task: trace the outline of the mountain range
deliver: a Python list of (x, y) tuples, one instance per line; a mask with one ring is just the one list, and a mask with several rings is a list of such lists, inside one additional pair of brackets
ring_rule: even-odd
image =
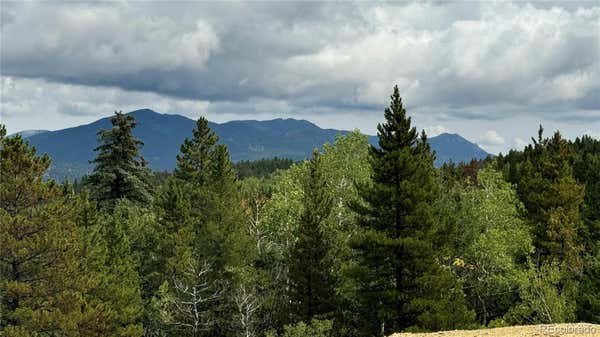
[[(301, 160), (309, 157), (314, 148), (321, 148), (323, 144), (334, 141), (336, 135), (349, 133), (349, 131), (330, 129), (323, 129), (306, 120), (288, 119), (275, 119), (266, 121), (248, 120), (233, 121), (222, 123), (209, 123), (210, 128), (216, 132), (220, 142), (227, 145), (233, 162), (274, 157), (287, 158), (295, 160)], [(110, 116), (85, 125), (55, 131), (35, 130), (23, 131), (19, 133), (38, 149), (38, 153), (46, 153), (54, 160), (48, 176), (59, 179), (80, 177), (91, 170), (90, 162), (95, 156), (93, 149), (98, 146), (97, 133), (100, 129), (107, 129), (111, 127)], [(161, 171), (174, 169), (175, 158), (184, 139), (190, 137), (196, 121), (183, 116), (158, 113), (149, 109), (141, 109), (129, 113), (135, 117), (138, 124), (133, 134), (144, 142), (142, 153), (152, 169)], [(436, 166), (449, 161), (459, 162), (485, 158), (489, 154), (475, 144), (456, 134), (443, 134), (429, 138), (432, 149), (436, 151)], [(377, 136), (368, 136), (371, 144), (377, 144)]]

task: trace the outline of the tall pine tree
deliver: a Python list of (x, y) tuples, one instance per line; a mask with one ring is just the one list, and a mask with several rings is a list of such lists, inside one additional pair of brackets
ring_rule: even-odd
[[(236, 275), (237, 271), (250, 265), (253, 260), (252, 247), (248, 234), (244, 230), (244, 217), (240, 187), (225, 145), (217, 144), (218, 138), (208, 125), (206, 118), (200, 118), (197, 122), (191, 138), (185, 140), (181, 147), (174, 175), (159, 198), (159, 221), (165, 225), (170, 242), (165, 246), (169, 249), (167, 261), (170, 278), (184, 277), (190, 261), (195, 265), (211, 265), (206, 275), (206, 282), (226, 288), (224, 293), (232, 296), (237, 282)], [(217, 336), (226, 334), (232, 323), (233, 299), (229, 296), (220, 296), (205, 314), (212, 323), (207, 334)], [(172, 283), (162, 288), (173, 290)]]
[(132, 132), (136, 125), (136, 121), (132, 115), (127, 115), (120, 112), (115, 112), (115, 116), (111, 117), (112, 129), (99, 131), (98, 136), (101, 143), (95, 150), (99, 153), (92, 163), (96, 165), (89, 179), (93, 199), (97, 201), (101, 207), (113, 208), (118, 199), (127, 199), (135, 202), (146, 203), (152, 199), (149, 182), (149, 170), (144, 159), (140, 156), (139, 149), (144, 143), (134, 137)]
[[(423, 132), (420, 141), (415, 128), (411, 126), (411, 118), (406, 116), (398, 88), (394, 87), (390, 107), (385, 109), (385, 123), (378, 125), (379, 147), (372, 147), (370, 152), (371, 164), (373, 171), (372, 184), (359, 188), (362, 201), (354, 206), (360, 217), (358, 223), (362, 230), (353, 244), (358, 256), (358, 267), (355, 271), (355, 276), (360, 284), (364, 317), (368, 335), (396, 332), (411, 326), (439, 320), (430, 318), (443, 310), (437, 303), (441, 303), (442, 287), (456, 287), (453, 277), (447, 273), (442, 273), (435, 261), (431, 241), (431, 234), (434, 228), (433, 217), (433, 201), (436, 196), (437, 182), (433, 165), (433, 155)], [(444, 280), (439, 288), (433, 280)], [(428, 328), (446, 328), (442, 325)], [(426, 313), (430, 319), (423, 319)], [(460, 310), (466, 309), (461, 303)]]
[(307, 323), (316, 318), (325, 318), (334, 311), (335, 305), (334, 293), (335, 289), (335, 282), (332, 272), (332, 261), (329, 255), (331, 238), (328, 238), (324, 227), (332, 211), (333, 201), (323, 176), (322, 160), (319, 153), (315, 151), (309, 163), (309, 172), (303, 184), (303, 211), (300, 221), (300, 226), (297, 233), (297, 240), (290, 251), (289, 270), (291, 284), (290, 288), (291, 308), (292, 320), (297, 321), (303, 321)]

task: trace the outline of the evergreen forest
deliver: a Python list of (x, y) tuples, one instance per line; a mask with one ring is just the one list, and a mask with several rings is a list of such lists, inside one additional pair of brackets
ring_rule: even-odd
[(116, 111), (111, 120), (112, 128), (99, 131), (93, 172), (79, 181), (56, 181), (45, 178), (52, 159), (40, 153), (19, 135), (9, 137), (4, 126), (0, 126), (0, 335), (8, 337), (76, 336), (89, 337), (346, 337), (386, 336), (399, 331), (431, 331), (570, 322), (600, 323), (600, 140), (585, 136), (569, 141), (559, 131), (533, 130), (530, 146), (483, 160), (434, 166), (435, 157), (425, 132), (416, 129), (395, 86), (378, 129), (378, 146), (369, 145), (368, 138), (356, 130), (313, 152), (311, 159), (297, 162), (280, 158), (234, 163), (205, 118), (200, 118), (180, 149), (174, 172), (152, 172), (139, 150), (145, 145), (133, 136), (136, 118)]

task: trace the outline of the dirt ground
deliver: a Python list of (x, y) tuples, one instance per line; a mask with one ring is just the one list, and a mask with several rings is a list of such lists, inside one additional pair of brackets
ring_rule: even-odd
[(399, 333), (391, 335), (390, 337), (481, 337), (600, 337), (600, 325), (581, 323), (576, 324), (559, 324), (545, 325), (517, 326), (491, 329), (471, 330), (460, 330), (429, 333)]

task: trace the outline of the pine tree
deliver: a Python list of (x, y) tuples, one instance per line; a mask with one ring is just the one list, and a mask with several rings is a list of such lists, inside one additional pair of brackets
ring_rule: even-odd
[(208, 126), (208, 120), (201, 116), (196, 123), (196, 127), (193, 131), (193, 138), (185, 140), (180, 149), (180, 153), (177, 157), (177, 167), (174, 173), (177, 178), (188, 181), (194, 181), (197, 185), (202, 185), (207, 181), (209, 169), (212, 159), (212, 154), (219, 138)]
[(540, 125), (537, 139), (532, 139), (534, 144), (527, 147), (524, 152), (525, 161), (522, 166), (518, 192), (527, 210), (529, 219), (534, 227), (534, 245), (536, 249), (536, 265), (553, 262), (562, 263), (574, 275), (580, 274), (582, 270), (581, 252), (582, 248), (579, 233), (581, 229), (581, 219), (580, 210), (583, 200), (584, 188), (576, 182), (570, 162), (572, 153), (567, 141), (563, 139), (559, 132), (555, 133), (552, 138), (543, 138), (543, 129)]
[[(122, 224), (118, 224), (116, 229), (107, 214), (99, 212), (94, 202), (90, 200), (85, 190), (80, 196), (82, 206), (78, 208), (77, 224), (81, 230), (85, 241), (79, 258), (86, 263), (81, 265), (78, 277), (88, 273), (94, 286), (93, 297), (95, 301), (100, 301), (110, 309), (103, 322), (96, 322), (87, 328), (99, 332), (99, 336), (141, 336), (145, 328), (141, 323), (142, 307), (142, 299), (140, 295), (140, 286), (139, 277), (122, 228)], [(89, 332), (81, 334), (87, 336), (94, 336)], [(101, 325), (105, 325), (104, 330), (98, 329)]]
[(577, 300), (578, 307), (577, 312), (579, 320), (594, 323), (600, 323), (600, 276), (600, 160), (600, 141), (586, 135), (575, 140), (572, 145), (575, 153), (573, 164), (573, 174), (576, 180), (585, 187), (584, 203), (582, 209), (583, 224), (580, 236), (584, 245), (584, 272)]
[(51, 180), (45, 182), (44, 175), (50, 164), (48, 156), (37, 156), (35, 149), (31, 147), (19, 136), (6, 138), (4, 127), (0, 127), (0, 248), (0, 326), (3, 336), (59, 335), (64, 336), (141, 336), (141, 327), (131, 323), (126, 315), (115, 318), (114, 311), (119, 307), (102, 295), (104, 275), (101, 271), (102, 260), (96, 252), (96, 245), (91, 245), (82, 229), (76, 225), (81, 216), (80, 212), (85, 206), (80, 199)]
[[(428, 310), (423, 305), (413, 305), (418, 298), (426, 295), (418, 291), (419, 283), (436, 276), (440, 272), (435, 261), (430, 237), (433, 227), (433, 203), (437, 188), (432, 155), (424, 133), (419, 141), (416, 129), (411, 126), (411, 118), (407, 117), (397, 87), (394, 87), (390, 107), (385, 109), (385, 123), (378, 125), (379, 147), (371, 147), (371, 165), (373, 170), (372, 185), (362, 186), (360, 192), (363, 202), (353, 206), (360, 216), (359, 223), (362, 231), (353, 244), (357, 252), (359, 266), (354, 273), (361, 286), (363, 316), (369, 325), (367, 334), (388, 333), (399, 331), (419, 323), (416, 318), (419, 309)], [(430, 292), (442, 292), (443, 288), (428, 287)]]
[[(532, 139), (534, 144), (526, 147), (523, 153), (524, 159), (521, 170), (518, 192), (527, 210), (528, 220), (532, 227), (535, 251), (532, 268), (537, 279), (553, 281), (535, 285), (539, 291), (529, 292), (527, 285), (521, 288), (520, 296), (523, 302), (520, 308), (528, 308), (531, 316), (541, 322), (551, 323), (575, 319), (575, 299), (583, 271), (582, 242), (580, 235), (582, 224), (580, 212), (584, 195), (584, 188), (574, 179), (571, 165), (572, 153), (567, 141), (557, 132), (550, 138), (543, 138), (543, 129), (540, 125), (537, 139)], [(554, 310), (553, 314), (540, 317), (536, 305), (540, 302), (547, 302), (550, 297), (557, 299), (550, 309)], [(545, 297), (538, 299), (537, 295)], [(519, 309), (526, 313), (525, 309)]]
[(140, 156), (139, 149), (144, 143), (134, 137), (132, 132), (136, 125), (136, 121), (132, 115), (126, 115), (120, 112), (115, 112), (115, 116), (111, 117), (112, 129), (99, 131), (98, 133), (101, 144), (94, 150), (98, 152), (97, 157), (91, 162), (95, 164), (94, 172), (88, 177), (93, 199), (97, 201), (101, 207), (113, 208), (118, 199), (127, 199), (135, 202), (146, 203), (152, 200), (149, 183), (149, 170), (144, 159)]
[(142, 322), (144, 311), (141, 284), (141, 276), (138, 272), (139, 268), (128, 234), (127, 224), (121, 221), (118, 216), (111, 214), (105, 214), (99, 221), (96, 239), (104, 245), (103, 257), (107, 276), (103, 281), (107, 283), (103, 288), (103, 297), (108, 299), (113, 304), (116, 317), (124, 323), (117, 330), (119, 336), (127, 336), (131, 334), (141, 334)]
[[(243, 228), (244, 220), (240, 187), (232, 164), (226, 146), (217, 144), (218, 138), (209, 127), (207, 119), (199, 118), (191, 139), (186, 139), (177, 158), (177, 167), (166, 191), (161, 197), (160, 206), (161, 222), (169, 226), (171, 254), (168, 265), (173, 277), (182, 277), (188, 265), (183, 265), (181, 261), (190, 261), (201, 265), (207, 263), (211, 265), (210, 271), (204, 276), (211, 284), (227, 286), (225, 293), (231, 296), (220, 296), (206, 313), (213, 323), (208, 333), (212, 335), (223, 335), (232, 321), (230, 315), (233, 311), (233, 290), (237, 281), (235, 275), (238, 270), (247, 266), (253, 261), (252, 245), (248, 234)], [(167, 287), (173, 291), (172, 283)]]
[(245, 219), (242, 204), (241, 189), (232, 165), (226, 145), (216, 145), (211, 154), (211, 161), (208, 174), (209, 180), (204, 188), (204, 192), (207, 197), (200, 237), (198, 243), (199, 253), (206, 258), (212, 258), (215, 266), (243, 266), (253, 259), (250, 253), (250, 238), (243, 225)]
[(303, 210), (297, 235), (297, 240), (291, 250), (289, 263), (291, 302), (291, 312), (294, 321), (310, 322), (313, 318), (324, 318), (333, 312), (335, 307), (334, 288), (335, 283), (332, 271), (332, 261), (329, 255), (331, 238), (328, 238), (324, 227), (332, 211), (333, 200), (328, 191), (322, 172), (322, 161), (319, 153), (315, 151), (309, 163), (309, 173), (303, 185)]

